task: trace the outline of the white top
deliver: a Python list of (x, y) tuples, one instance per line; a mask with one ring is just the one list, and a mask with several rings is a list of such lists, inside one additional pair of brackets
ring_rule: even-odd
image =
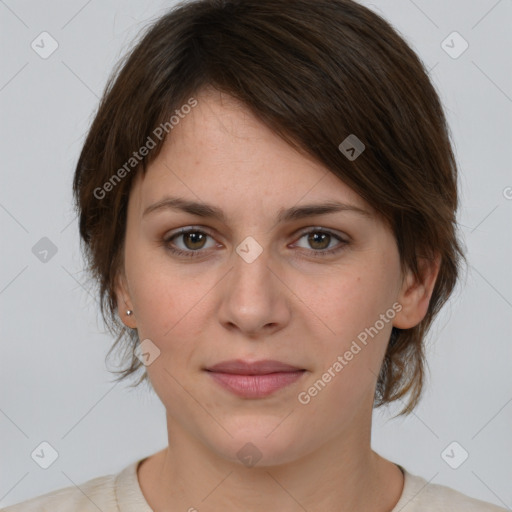
[[(153, 512), (142, 493), (137, 476), (137, 467), (143, 458), (127, 466), (116, 475), (108, 475), (95, 478), (79, 485), (80, 489), (74, 486), (63, 488), (22, 502), (3, 509), (0, 512), (99, 512)], [(404, 474), (404, 486), (401, 497), (391, 512), (505, 512), (507, 509), (478, 500), (465, 495), (448, 487), (437, 484), (430, 484), (423, 478), (410, 473), (402, 467), (398, 465)]]

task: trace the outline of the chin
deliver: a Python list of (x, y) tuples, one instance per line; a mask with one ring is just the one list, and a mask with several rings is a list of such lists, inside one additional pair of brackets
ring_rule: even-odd
[(233, 424), (224, 426), (234, 436), (222, 435), (222, 439), (209, 440), (210, 447), (220, 456), (225, 459), (239, 464), (248, 468), (257, 468), (277, 466), (293, 462), (313, 450), (314, 440), (308, 438), (296, 428), (291, 430), (272, 417), (265, 421), (260, 418), (256, 420), (249, 418), (245, 421), (237, 421), (236, 428)]

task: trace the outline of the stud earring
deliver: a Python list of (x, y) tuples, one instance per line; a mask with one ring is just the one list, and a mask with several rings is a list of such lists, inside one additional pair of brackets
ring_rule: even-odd
[(127, 316), (131, 316), (133, 313), (133, 311), (131, 310), (127, 310), (126, 313)]

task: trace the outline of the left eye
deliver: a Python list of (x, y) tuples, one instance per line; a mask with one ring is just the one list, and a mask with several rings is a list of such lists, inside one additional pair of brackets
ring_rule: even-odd
[(320, 251), (332, 248), (329, 244), (335, 240), (339, 242), (344, 242), (341, 238), (328, 231), (322, 231), (318, 230), (316, 231), (310, 231), (302, 235), (299, 240), (306, 239), (307, 243), (316, 251)]

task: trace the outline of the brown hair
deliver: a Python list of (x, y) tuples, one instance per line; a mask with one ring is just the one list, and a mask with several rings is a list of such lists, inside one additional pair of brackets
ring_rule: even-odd
[[(240, 100), (273, 131), (297, 149), (311, 155), (367, 201), (390, 226), (396, 238), (403, 270), (410, 268), (420, 280), (420, 258), (433, 258), (436, 252), (441, 256), (440, 270), (425, 318), (414, 329), (393, 329), (377, 383), (375, 407), (411, 395), (401, 414), (408, 414), (419, 401), (424, 380), (425, 362), (423, 342), (434, 317), (453, 291), (464, 255), (456, 235), (457, 170), (445, 117), (437, 94), (418, 56), (383, 18), (351, 0), (197, 0), (181, 3), (150, 25), (137, 43), (111, 74), (77, 163), (73, 185), (83, 249), (92, 279), (99, 284), (100, 311), (111, 333), (118, 336), (111, 350), (120, 343), (125, 349), (124, 361), (128, 366), (121, 372), (120, 381), (143, 366), (134, 353), (138, 331), (125, 328), (118, 317), (115, 290), (116, 277), (123, 267), (123, 252), (128, 198), (135, 173), (145, 170), (158, 154), (166, 137), (156, 138), (157, 127), (165, 127), (166, 136), (172, 129), (171, 117), (205, 87), (213, 87)], [(363, 153), (351, 162), (337, 147), (352, 133), (366, 145)], [(137, 150), (151, 144), (152, 149), (142, 158)], [(148, 378), (145, 371), (135, 386)]]

